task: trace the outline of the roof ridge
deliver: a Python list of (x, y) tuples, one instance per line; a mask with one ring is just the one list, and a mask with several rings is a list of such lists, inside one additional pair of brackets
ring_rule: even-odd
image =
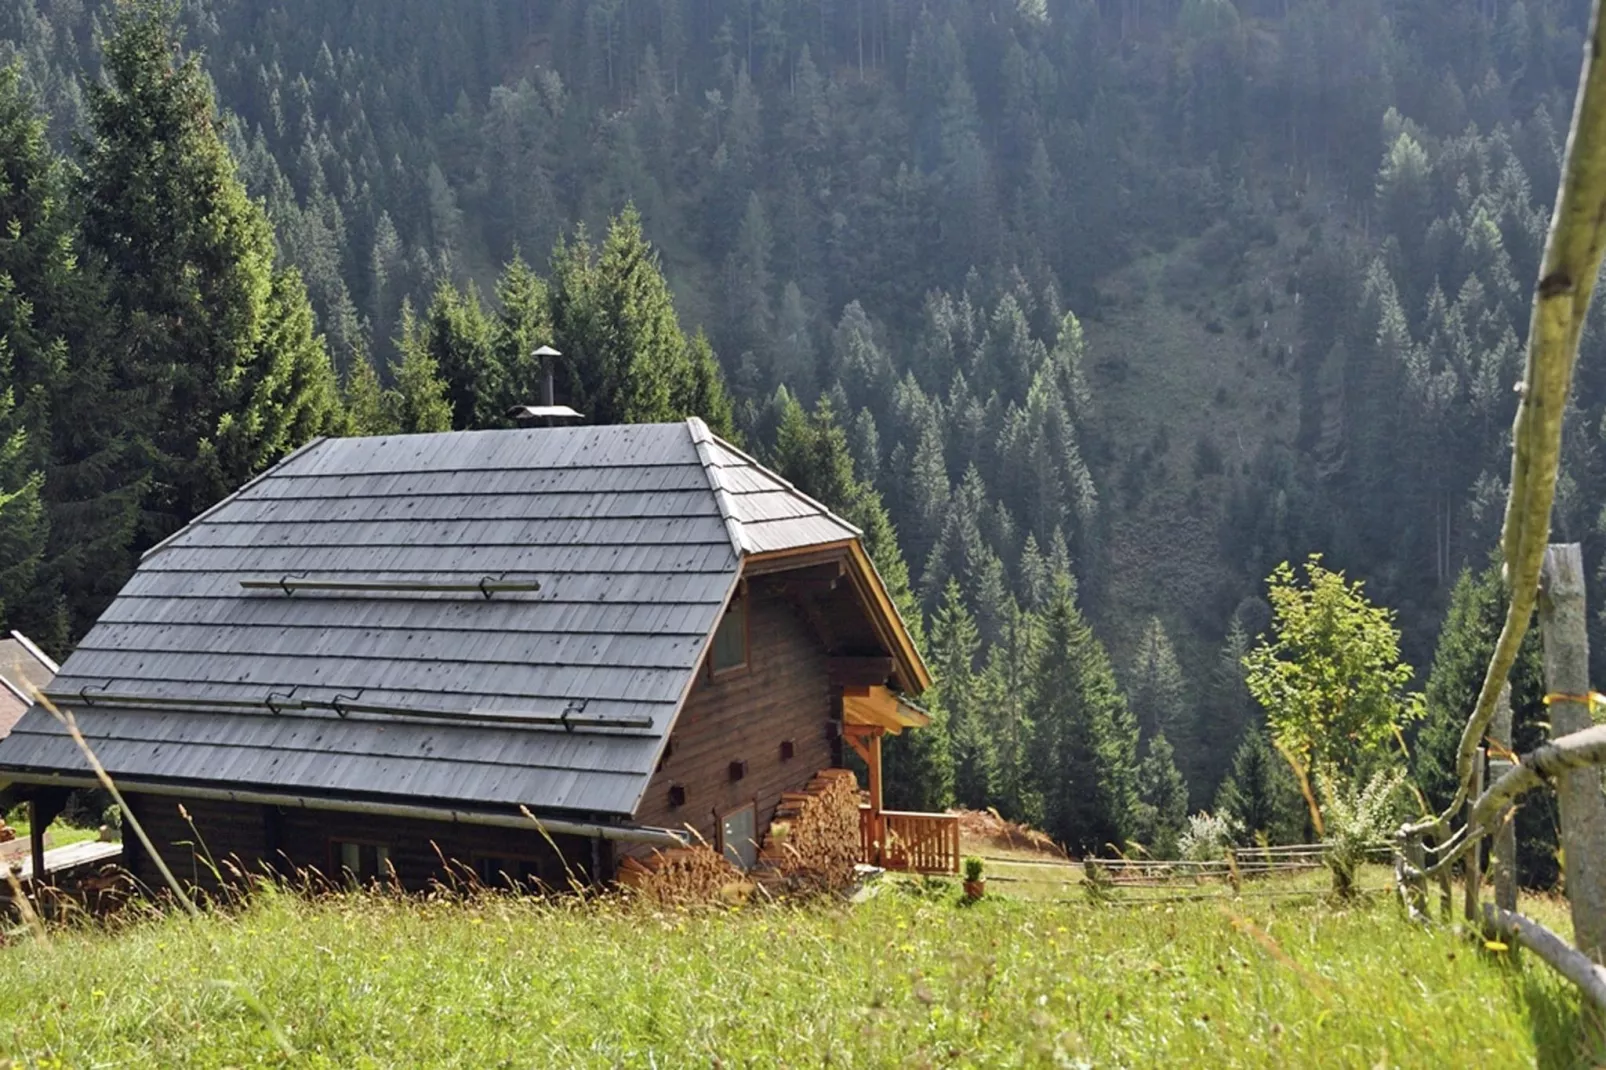
[[(775, 470), (734, 444), (714, 434), (703, 424), (703, 429), (712, 443), (718, 445), (746, 462), (764, 476), (774, 481), (791, 494), (819, 510), (821, 514), (835, 521), (859, 536), (864, 534), (863, 530), (849, 521), (827, 505), (803, 491)], [(702, 420), (693, 417), (700, 425)], [(702, 445), (698, 452), (702, 455)]]
[(17, 642), (33, 657), (53, 673), (57, 673), (61, 670), (59, 664), (32, 641), (29, 637), (17, 630), (10, 630), (10, 637)]
[(701, 418), (692, 416), (685, 420), (699, 460), (709, 484), (728, 534), (733, 552), (739, 558), (744, 557), (749, 550), (742, 523), (737, 514), (730, 493), (724, 485), (711, 449), (715, 437)]
[(242, 493), (268, 478), (281, 468), (330, 439), (329, 435), (318, 435), (292, 450), (277, 462), (248, 480), (223, 498), (198, 514), (187, 523), (143, 552), (138, 560), (142, 564), (170, 545), (175, 540), (239, 497)]

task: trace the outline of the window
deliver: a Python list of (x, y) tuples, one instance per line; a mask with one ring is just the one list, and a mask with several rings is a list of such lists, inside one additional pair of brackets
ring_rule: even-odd
[(714, 636), (710, 658), (711, 674), (717, 675), (745, 667), (748, 661), (748, 638), (746, 597), (744, 591), (733, 598)]
[(475, 871), (480, 882), (487, 887), (506, 889), (510, 886), (525, 890), (534, 890), (546, 880), (540, 861), (528, 858), (485, 856), (475, 858)]
[(342, 879), (362, 884), (391, 879), (392, 871), (388, 846), (380, 844), (335, 841), (331, 841), (331, 855), (336, 870)]
[(757, 860), (758, 847), (756, 842), (755, 807), (752, 803), (722, 815), (720, 823), (720, 848), (725, 857), (743, 871), (751, 869)]

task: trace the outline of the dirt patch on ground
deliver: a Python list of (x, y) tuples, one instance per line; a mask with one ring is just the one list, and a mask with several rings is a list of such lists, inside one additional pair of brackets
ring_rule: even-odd
[(962, 850), (966, 853), (988, 853), (999, 850), (1021, 853), (1039, 854), (1056, 859), (1066, 859), (1065, 853), (1047, 834), (1023, 824), (1005, 820), (994, 809), (982, 810), (955, 809), (948, 811), (959, 818)]

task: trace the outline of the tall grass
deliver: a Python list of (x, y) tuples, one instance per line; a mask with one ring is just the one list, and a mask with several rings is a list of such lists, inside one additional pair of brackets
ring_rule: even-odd
[[(299, 1053), (289, 1065), (354, 1067), (993, 1066), (1303, 1066), (1572, 1065), (1576, 996), (1539, 965), (1514, 969), (1450, 932), (1412, 927), (1388, 902), (1335, 907), (1317, 900), (1118, 908), (991, 898), (962, 907), (956, 890), (888, 890), (859, 905), (753, 906), (741, 911), (659, 912), (613, 899), (542, 901), (485, 893), (417, 899), (374, 892), (300, 896), (268, 886), (238, 911), (148, 918), (115, 933), (86, 926), (5, 950), (0, 1012), (7, 1052), (26, 1065), (200, 1066), (286, 1064), (283, 1045), (241, 993), (256, 993)], [(235, 984), (216, 985), (220, 958), (231, 963)]]

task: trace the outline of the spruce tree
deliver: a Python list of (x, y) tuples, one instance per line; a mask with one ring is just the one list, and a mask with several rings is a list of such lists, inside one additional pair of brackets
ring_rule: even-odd
[[(1413, 773), (1431, 808), (1446, 806), (1455, 792), (1455, 758), (1460, 736), (1477, 695), (1505, 614), (1505, 596), (1499, 566), (1493, 563), (1479, 572), (1463, 571), (1454, 587), (1425, 690), (1426, 714), (1412, 747)], [(1519, 877), (1524, 884), (1548, 888), (1559, 874), (1556, 856), (1556, 813), (1553, 793), (1533, 792), (1523, 797), (1516, 811)], [(1544, 701), (1542, 657), (1537, 629), (1529, 629), (1511, 674), (1514, 750), (1521, 754), (1543, 743), (1548, 736), (1548, 716)]]
[(153, 477), (143, 505), (142, 543), (163, 537), (331, 420), (334, 380), (321, 339), (312, 342), (305, 293), (291, 272), (276, 272), (273, 235), (262, 207), (248, 198), (224, 140), (211, 90), (197, 58), (180, 52), (172, 7), (149, 1), (120, 7), (104, 50), (105, 82), (89, 89), (90, 128), (79, 186), (85, 248), (107, 270), (108, 312), (125, 341), (119, 374), (142, 393), (131, 409), (128, 433), (148, 446)]
[(1214, 807), (1216, 814), (1230, 817), (1238, 825), (1241, 842), (1247, 844), (1260, 842), (1279, 844), (1306, 842), (1309, 812), (1291, 768), (1272, 746), (1268, 733), (1262, 724), (1251, 724), (1246, 729), (1232, 760), (1230, 770), (1216, 793)]
[(1238, 615), (1234, 613), (1205, 683), (1205, 690), (1199, 709), (1192, 750), (1196, 760), (1189, 763), (1189, 780), (1196, 793), (1196, 804), (1210, 799), (1225, 775), (1229, 758), (1222, 741), (1242, 738), (1249, 725), (1263, 722), (1263, 716), (1247, 687), (1244, 660), (1250, 650), (1250, 637)]
[(1041, 796), (1043, 828), (1076, 852), (1097, 850), (1108, 844), (1122, 845), (1134, 831), (1138, 799), (1136, 730), (1103, 646), (1093, 634), (1076, 605), (1069, 584), (1062, 578), (1044, 615), (1042, 645), (1032, 687), (1035, 703), (1031, 762), (1036, 791)]
[(4, 339), (0, 337), (0, 627), (37, 631), (37, 624), (53, 624), (57, 606), (48, 601), (39, 606), (39, 575), (45, 552), (47, 523), (41, 499), (42, 474), (29, 464), (30, 451), (27, 430), (21, 425), (14, 401), (9, 354)]
[(476, 287), (471, 282), (464, 293), (448, 282), (439, 285), (422, 322), (426, 344), (447, 389), (447, 396), (452, 408), (452, 426), (461, 430), (499, 425), (507, 408), (497, 408), (506, 396), (505, 373), (494, 340), (493, 325), (481, 303)]
[(1178, 840), (1185, 826), (1188, 806), (1188, 788), (1175, 763), (1173, 749), (1162, 731), (1147, 741), (1142, 759), (1137, 768), (1137, 787), (1138, 799), (1133, 818), (1133, 839), (1144, 845), (1153, 857), (1170, 858), (1176, 854)]
[(42, 493), (49, 535), (44, 557), (27, 598), (10, 593), (17, 625), (48, 650), (63, 650), (90, 625), (124, 581), (133, 564), (132, 544), (145, 478), (128, 424), (134, 408), (127, 387), (118, 381), (110, 362), (115, 333), (104, 312), (105, 296), (97, 261), (79, 250), (64, 164), (52, 154), (34, 100), (23, 90), (16, 68), (0, 68), (0, 336), (10, 351), (15, 424), (27, 431), (26, 464), (46, 476)]
[(548, 286), (521, 258), (516, 257), (505, 266), (496, 286), (498, 305), (493, 331), (494, 363), (500, 370), (500, 395), (492, 395), (489, 416), (501, 417), (516, 406), (543, 403), (546, 369), (543, 362), (534, 356), (535, 350), (553, 341)]
[(403, 359), (392, 369), (398, 386), (389, 395), (387, 422), (404, 434), (448, 431), (452, 429), (452, 411), (447, 385), (441, 376), (428, 342), (427, 329), (416, 320), (409, 302), (404, 300), (400, 316), (401, 337), (397, 341)]
[(1151, 617), (1143, 633), (1131, 671), (1130, 702), (1140, 728), (1146, 739), (1162, 734), (1185, 740), (1193, 735), (1193, 718), (1188, 699), (1189, 692), (1169, 637), (1158, 617)]
[(565, 392), (591, 422), (599, 424), (670, 421), (700, 415), (716, 433), (727, 435), (734, 432), (729, 399), (710, 349), (703, 343), (689, 344), (681, 328), (655, 251), (643, 233), (640, 216), (631, 206), (611, 223), (601, 251), (593, 250), (582, 227), (572, 241), (560, 242), (553, 255), (553, 272), (549, 286), (549, 307), (555, 347), (561, 352)]
[(356, 436), (384, 435), (397, 433), (400, 429), (396, 422), (398, 401), (394, 392), (385, 390), (380, 381), (375, 367), (367, 353), (360, 350), (355, 354), (344, 392), (344, 407), (346, 418), (345, 434)]
[(1002, 640), (987, 650), (987, 664), (980, 677), (978, 689), (980, 707), (988, 712), (990, 737), (994, 750), (993, 804), (1006, 819), (1040, 824), (1044, 805), (1035, 785), (1030, 754), (1034, 738), (1033, 697), (1032, 689), (1040, 651), (1041, 626), (1037, 615), (1017, 610), (1006, 623)]
[(968, 611), (957, 583), (950, 581), (939, 609), (932, 622), (929, 641), (931, 669), (937, 681), (942, 705), (947, 715), (954, 769), (954, 795), (959, 805), (979, 810), (993, 804), (996, 756), (991, 723), (981, 703), (981, 685), (975, 662), (980, 644), (975, 622)]

